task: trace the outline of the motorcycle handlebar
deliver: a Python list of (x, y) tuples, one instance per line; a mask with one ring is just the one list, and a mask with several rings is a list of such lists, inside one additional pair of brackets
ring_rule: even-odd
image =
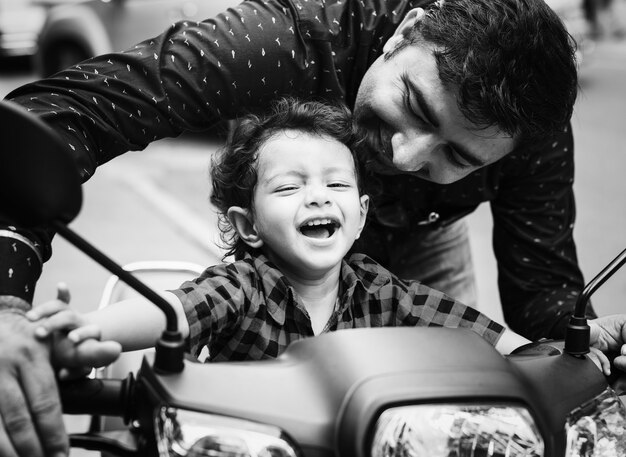
[(131, 391), (134, 381), (132, 373), (125, 379), (94, 379), (84, 378), (79, 380), (59, 382), (59, 390), (64, 414), (78, 414), (113, 416), (122, 417), (126, 420), (130, 409)]

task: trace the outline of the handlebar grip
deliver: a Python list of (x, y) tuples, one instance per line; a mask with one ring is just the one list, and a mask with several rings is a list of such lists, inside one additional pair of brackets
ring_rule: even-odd
[(59, 391), (64, 414), (82, 414), (126, 417), (130, 408), (131, 392), (134, 381), (133, 375), (131, 374), (125, 379), (94, 379), (84, 378), (78, 380), (59, 382)]

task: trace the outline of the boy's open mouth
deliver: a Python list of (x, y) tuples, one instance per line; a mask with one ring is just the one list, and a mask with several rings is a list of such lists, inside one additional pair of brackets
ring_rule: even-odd
[(308, 237), (322, 239), (331, 237), (339, 226), (338, 222), (327, 219), (317, 219), (308, 221), (299, 228), (300, 231), (303, 235)]

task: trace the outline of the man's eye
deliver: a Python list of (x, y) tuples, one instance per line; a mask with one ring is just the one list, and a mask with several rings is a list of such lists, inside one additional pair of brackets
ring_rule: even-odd
[(448, 146), (444, 147), (445, 154), (448, 160), (455, 166), (459, 168), (467, 168), (472, 165), (468, 163), (458, 155), (458, 153)]
[(429, 124), (424, 118), (420, 110), (414, 107), (412, 102), (411, 91), (409, 87), (408, 78), (403, 78), (404, 85), (403, 92), (403, 96), (405, 108), (410, 115), (423, 126), (428, 126)]
[(421, 125), (426, 126), (428, 125), (427, 121), (423, 118), (421, 114), (418, 110), (414, 108), (411, 102), (410, 93), (407, 92), (405, 95), (405, 106), (407, 110), (413, 118), (421, 124)]

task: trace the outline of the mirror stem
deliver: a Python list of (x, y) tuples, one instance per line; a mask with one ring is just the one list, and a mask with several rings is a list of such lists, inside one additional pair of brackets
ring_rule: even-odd
[(183, 368), (184, 342), (182, 336), (178, 330), (178, 319), (175, 311), (169, 302), (106, 255), (63, 223), (58, 221), (53, 223), (54, 227), (61, 236), (128, 285), (163, 311), (166, 316), (166, 329), (157, 343), (154, 367), (157, 371), (164, 373), (176, 373), (181, 372)]
[(569, 354), (574, 355), (583, 355), (589, 353), (590, 329), (586, 317), (586, 307), (591, 295), (607, 280), (626, 263), (626, 248), (590, 282), (583, 290), (579, 296), (575, 308), (574, 313), (571, 317), (566, 330), (564, 351)]

